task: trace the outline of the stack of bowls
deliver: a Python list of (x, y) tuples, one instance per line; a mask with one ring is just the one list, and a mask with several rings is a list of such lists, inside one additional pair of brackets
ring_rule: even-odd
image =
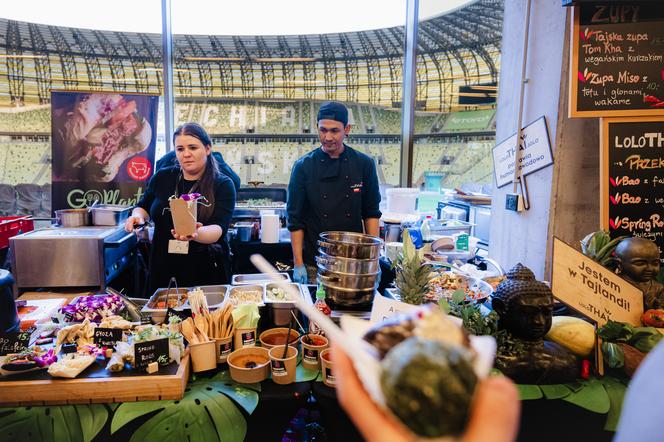
[(318, 270), (318, 281), (324, 286), (328, 300), (336, 307), (360, 307), (371, 303), (379, 282), (380, 270), (378, 261), (383, 244), (382, 239), (373, 236), (357, 233), (333, 231), (320, 233), (318, 244), (318, 254), (316, 258)]

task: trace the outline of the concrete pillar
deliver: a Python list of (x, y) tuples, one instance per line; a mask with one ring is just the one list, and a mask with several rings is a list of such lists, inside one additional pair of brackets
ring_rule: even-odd
[[(528, 80), (524, 91), (523, 127), (545, 115), (554, 157), (554, 165), (528, 175), (526, 179), (529, 193), (530, 210), (517, 213), (505, 209), (506, 194), (512, 192), (512, 183), (494, 191), (492, 205), (492, 216), (490, 256), (496, 259), (507, 269), (520, 262), (532, 269), (538, 279), (549, 279), (551, 242), (554, 235), (575, 246), (579, 238), (599, 227), (599, 136), (597, 119), (567, 119), (569, 45), (569, 9), (562, 7), (560, 0), (532, 0), (530, 35), (526, 76)], [(517, 124), (526, 0), (506, 0), (505, 5), (497, 117), (496, 140), (500, 142), (517, 132)]]

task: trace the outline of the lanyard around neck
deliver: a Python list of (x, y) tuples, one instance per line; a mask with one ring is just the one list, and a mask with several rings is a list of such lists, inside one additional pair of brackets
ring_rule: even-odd
[[(175, 189), (175, 196), (177, 199), (180, 195), (179, 194), (179, 187), (181, 182), (183, 178), (183, 176), (182, 172), (180, 172), (177, 179)], [(192, 193), (199, 188), (199, 180), (196, 180), (196, 181), (192, 186), (187, 193)]]

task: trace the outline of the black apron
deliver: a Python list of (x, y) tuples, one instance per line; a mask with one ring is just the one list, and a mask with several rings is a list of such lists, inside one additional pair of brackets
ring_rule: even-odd
[(354, 151), (346, 148), (337, 160), (331, 158), (321, 150), (316, 153), (316, 158), (311, 177), (304, 190), (307, 196), (309, 212), (305, 217), (305, 237), (303, 255), (304, 262), (315, 266), (314, 256), (317, 254), (319, 234), (326, 231), (342, 231), (362, 233), (364, 229), (362, 216), (363, 180), (361, 165), (358, 161), (353, 161)]

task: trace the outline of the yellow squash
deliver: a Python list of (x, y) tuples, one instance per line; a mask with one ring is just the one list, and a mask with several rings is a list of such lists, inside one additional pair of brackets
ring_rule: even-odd
[(567, 316), (554, 316), (552, 320), (552, 325), (550, 330), (546, 336), (546, 339), (557, 343), (565, 347), (578, 356), (587, 357), (592, 353), (595, 343), (595, 329), (591, 324), (579, 318)]

